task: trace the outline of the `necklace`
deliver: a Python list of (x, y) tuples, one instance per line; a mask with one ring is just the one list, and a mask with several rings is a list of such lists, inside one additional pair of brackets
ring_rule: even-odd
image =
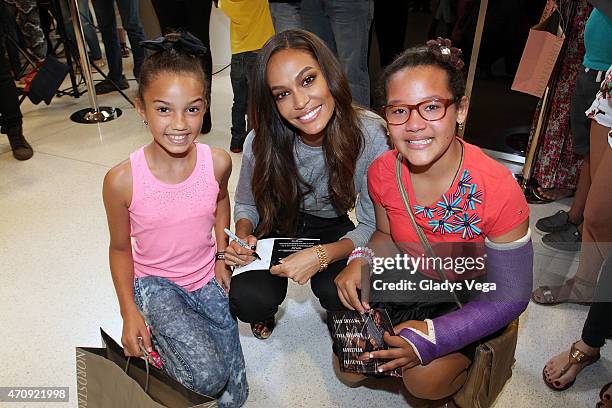
[[(447, 190), (451, 188), (458, 176), (461, 168), (462, 168), (464, 157), (464, 149), (463, 144), (459, 141), (461, 148), (461, 156), (459, 164), (457, 168), (449, 186)], [(410, 166), (408, 162), (408, 170), (410, 175), (411, 175), (410, 170)]]
[(460, 142), (459, 141), (461, 148), (461, 158), (459, 164), (459, 165), (456, 170), (455, 174), (450, 184), (449, 189), (451, 188), (458, 176), (463, 163), (464, 155), (464, 148), (462, 143)]

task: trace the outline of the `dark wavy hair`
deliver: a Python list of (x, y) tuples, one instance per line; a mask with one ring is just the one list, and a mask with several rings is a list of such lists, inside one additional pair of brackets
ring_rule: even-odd
[(300, 213), (303, 209), (303, 197), (312, 191), (312, 186), (300, 177), (294, 155), (297, 130), (282, 117), (277, 108), (276, 103), (268, 84), (266, 72), (269, 60), (277, 52), (288, 49), (301, 50), (311, 55), (318, 63), (335, 103), (335, 110), (325, 129), (322, 147), (328, 172), (328, 199), (340, 214), (353, 208), (357, 198), (353, 179), (357, 160), (362, 150), (364, 142), (357, 113), (352, 104), (352, 96), (344, 71), (334, 55), (316, 35), (302, 30), (288, 30), (272, 36), (259, 52), (253, 72), (250, 90), (249, 115), (255, 134), (252, 146), (255, 161), (252, 182), (253, 193), (260, 219), (255, 234), (260, 237), (273, 233), (292, 235), (296, 234)]

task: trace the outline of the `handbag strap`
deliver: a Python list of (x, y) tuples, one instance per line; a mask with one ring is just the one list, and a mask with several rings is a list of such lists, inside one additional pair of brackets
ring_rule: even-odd
[[(403, 159), (401, 153), (398, 152), (396, 162), (396, 179), (401, 198), (406, 211), (424, 249), (426, 254), (430, 258), (435, 258), (435, 253), (427, 238), (426, 237), (424, 232), (415, 220), (410, 203), (409, 197), (404, 187), (402, 180), (402, 163)], [(442, 280), (448, 280), (444, 271), (436, 267), (435, 262), (434, 263), (434, 270), (440, 278)], [(456, 293), (453, 290), (451, 293), (455, 302), (459, 308), (462, 308), (463, 306)]]
[[(149, 375), (150, 377), (149, 368), (149, 363), (148, 359), (150, 358), (150, 355), (144, 347), (142, 343), (143, 342), (139, 342), (139, 346), (145, 357), (146, 377), (144, 391), (146, 393), (148, 393), (149, 381)], [(127, 358), (126, 365), (124, 371), (125, 373), (129, 375), (128, 372), (130, 366), (131, 360), (131, 356)]]

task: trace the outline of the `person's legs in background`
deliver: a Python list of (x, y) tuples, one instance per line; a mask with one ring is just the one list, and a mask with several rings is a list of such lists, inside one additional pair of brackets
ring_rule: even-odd
[[(569, 388), (575, 380), (577, 375), (583, 368), (599, 359), (600, 348), (604, 346), (606, 339), (612, 329), (612, 292), (612, 260), (609, 256), (602, 266), (596, 292), (586, 320), (584, 324), (581, 339), (572, 345), (572, 350), (563, 352), (550, 359), (546, 364), (543, 371), (544, 380), (549, 387), (559, 390)], [(608, 148), (610, 152), (609, 156), (608, 171), (612, 170), (612, 149)]]
[(210, 45), (209, 25), (212, 6), (212, 0), (186, 0), (186, 6), (188, 19), (187, 24), (187, 30), (196, 36), (207, 47), (208, 51), (201, 59), (204, 72), (208, 85), (206, 92), (207, 108), (204, 117), (201, 133), (205, 134), (209, 133), (212, 127), (211, 113), (210, 109), (211, 101), (212, 75), (212, 55)]
[(142, 25), (140, 21), (138, 0), (116, 0), (119, 9), (119, 13), (121, 18), (123, 27), (127, 33), (129, 39), (133, 57), (133, 73), (135, 78), (138, 79), (140, 69), (146, 57), (146, 50), (138, 44), (146, 39)]
[[(588, 196), (585, 204), (584, 219), (582, 226), (580, 253), (580, 262), (577, 272), (572, 278), (565, 281), (563, 285), (552, 287), (539, 287), (533, 293), (532, 299), (541, 304), (553, 304), (567, 302), (589, 302), (597, 280), (597, 274), (602, 263), (611, 249), (612, 244), (612, 231), (609, 227), (612, 223), (612, 213), (601, 203), (606, 203), (605, 199), (612, 199), (609, 188), (604, 187), (607, 177), (612, 172), (612, 167), (605, 168), (606, 163), (604, 159), (612, 154), (607, 138), (607, 133), (609, 129), (588, 118), (592, 123), (590, 127), (590, 163), (589, 168), (590, 174), (580, 175), (588, 178), (589, 182)], [(591, 219), (587, 224), (587, 216)], [(596, 186), (596, 177), (599, 181)], [(550, 292), (547, 296), (545, 290)]]
[[(15, 18), (5, 8), (5, 12), (2, 12), (0, 18), (0, 30), (4, 40), (3, 40), (12, 71), (16, 78), (20, 72), (22, 63), (20, 55), (17, 49), (7, 37), (8, 36), (15, 40), (19, 44), (23, 43), (23, 42), (17, 29)], [(23, 45), (24, 49), (25, 45)]]
[(374, 21), (380, 57), (381, 67), (385, 67), (391, 63), (396, 56), (404, 50), (404, 46), (408, 13), (408, 4), (406, 1), (392, 2), (385, 0), (376, 0), (374, 8)]
[[(591, 161), (589, 144), (590, 138), (591, 120), (585, 115), (585, 111), (590, 107), (598, 90), (601, 79), (601, 71), (587, 70), (583, 67), (578, 73), (576, 84), (571, 100), (570, 109), (570, 122), (572, 137), (575, 153), (584, 158), (575, 192), (575, 196), (570, 208), (567, 212), (561, 212), (538, 221), (536, 227), (547, 234), (542, 238), (543, 244), (549, 248), (570, 251), (579, 251), (584, 210), (591, 185)], [(548, 191), (537, 188), (536, 193), (546, 199), (556, 199), (559, 191)]]
[[(79, 0), (78, 4), (81, 21), (85, 38), (89, 51), (89, 58), (99, 67), (105, 66), (102, 58), (102, 54), (95, 28), (94, 28), (92, 20), (91, 12), (89, 8), (89, 2), (86, 0)], [(71, 0), (63, 0), (59, 2), (64, 23), (64, 27), (72, 42), (72, 46), (76, 51), (76, 40), (74, 36), (74, 29), (71, 16), (69, 4), (67, 3)]]
[(353, 97), (354, 102), (366, 108), (370, 106), (370, 81), (368, 68), (369, 42), (370, 32), (373, 16), (373, 0), (327, 0), (326, 6), (332, 28), (337, 49), (337, 55), (347, 74)]
[(129, 85), (123, 74), (122, 60), (116, 21), (114, 6), (114, 2), (109, 0), (92, 0), (92, 2), (97, 19), (99, 29), (101, 33), (106, 55), (107, 63), (109, 68), (108, 79), (98, 83), (95, 87), (97, 94), (103, 94), (115, 91), (116, 89), (113, 83), (120, 89), (128, 89)]
[(609, 129), (592, 120), (591, 129), (591, 160), (592, 178), (584, 213), (584, 219), (582, 235), (582, 245), (580, 255), (580, 262), (575, 277), (589, 285), (595, 286), (601, 265), (608, 257), (612, 250), (612, 208), (610, 204), (612, 200), (612, 191), (609, 187), (609, 178), (612, 173), (612, 147), (608, 144), (607, 135)]
[[(7, 135), (15, 158), (19, 160), (26, 160), (32, 157), (33, 153), (32, 148), (26, 140), (22, 131), (22, 116), (17, 95), (17, 91), (11, 71), (9, 62), (6, 57), (4, 31), (0, 29), (0, 132)], [(0, 14), (4, 14), (4, 4), (0, 4)]]
[(324, 0), (302, 0), (301, 5), (301, 17), (303, 28), (315, 34), (337, 55), (336, 45), (328, 13), (325, 6)]
[(369, 41), (370, 31), (373, 15), (373, 0), (302, 0), (302, 20), (305, 28), (322, 38), (336, 54), (346, 73), (353, 96), (353, 101), (364, 107), (370, 107), (370, 82), (368, 70)]
[(210, 48), (209, 23), (212, 5), (212, 0), (188, 0), (180, 1), (152, 0), (163, 34), (182, 28), (196, 36), (207, 47), (208, 51), (201, 59), (202, 65), (208, 84), (206, 92), (207, 109), (205, 113), (201, 133), (206, 134), (210, 132), (212, 125), (210, 110), (212, 77), (212, 56)]
[[(104, 62), (102, 59), (102, 54), (97, 35), (93, 22), (88, 0), (79, 0), (78, 7), (79, 5), (79, 13), (81, 18), (81, 22), (83, 26), (84, 35), (89, 49), (89, 57), (99, 67), (104, 66)], [(65, 25), (70, 29), (72, 29), (72, 25), (70, 24)]]
[(231, 137), (230, 150), (235, 153), (242, 152), (244, 141), (249, 130), (247, 126), (246, 116), (248, 111), (248, 96), (250, 72), (256, 61), (256, 52), (249, 51), (232, 55), (230, 76), (233, 93)]
[(301, 11), (300, 2), (270, 2), (269, 5), (272, 18), (276, 34), (290, 29), (300, 29), (303, 27), (300, 13)]

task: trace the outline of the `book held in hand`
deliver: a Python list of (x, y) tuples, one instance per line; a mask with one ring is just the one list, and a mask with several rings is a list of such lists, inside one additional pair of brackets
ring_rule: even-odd
[(279, 264), (281, 260), (292, 254), (300, 251), (304, 249), (310, 248), (320, 243), (320, 239), (302, 238), (268, 238), (257, 241), (257, 252), (261, 258), (241, 267), (234, 268), (233, 274), (234, 276), (242, 273), (254, 270), (265, 270), (269, 269), (273, 266)]
[(356, 311), (337, 311), (328, 313), (328, 325), (333, 339), (335, 352), (339, 359), (341, 370), (349, 372), (401, 377), (401, 369), (399, 368), (379, 373), (377, 368), (390, 360), (376, 358), (365, 361), (357, 360), (363, 353), (389, 349), (384, 342), (383, 337), (385, 331), (394, 336), (393, 326), (385, 309), (373, 309), (363, 314)]

